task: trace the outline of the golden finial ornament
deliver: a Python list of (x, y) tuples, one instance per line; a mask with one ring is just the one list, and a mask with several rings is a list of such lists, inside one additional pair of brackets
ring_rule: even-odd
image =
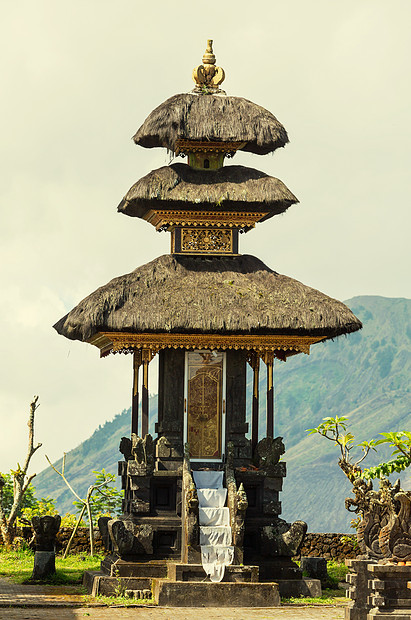
[(219, 85), (225, 80), (225, 73), (223, 69), (215, 65), (216, 61), (212, 46), (214, 40), (208, 40), (206, 49), (202, 59), (203, 64), (196, 67), (193, 71), (193, 79), (198, 89), (204, 92), (210, 91), (215, 92), (219, 90)]

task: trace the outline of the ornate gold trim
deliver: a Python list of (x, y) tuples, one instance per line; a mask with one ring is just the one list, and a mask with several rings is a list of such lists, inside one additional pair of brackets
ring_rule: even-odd
[(208, 211), (158, 210), (149, 210), (143, 218), (157, 228), (157, 230), (165, 226), (169, 227), (180, 226), (210, 226), (236, 228), (254, 228), (256, 223), (268, 214), (268, 212), (230, 212)]
[(98, 347), (102, 357), (112, 353), (130, 353), (137, 349), (150, 349), (155, 353), (166, 348), (237, 350), (253, 351), (262, 356), (267, 352), (272, 352), (280, 359), (296, 353), (301, 353), (309, 354), (311, 345), (326, 339), (326, 336), (259, 335), (207, 334), (146, 333), (100, 332), (90, 338), (88, 342)]
[(176, 139), (176, 147), (175, 154), (178, 155), (183, 153), (186, 154), (190, 152), (216, 152), (233, 153), (242, 148), (246, 145), (246, 142), (234, 141), (230, 142), (214, 141), (206, 141), (183, 139)]
[(233, 233), (232, 229), (222, 228), (215, 229), (211, 228), (195, 228), (183, 227), (181, 230), (181, 252), (198, 253), (233, 253)]

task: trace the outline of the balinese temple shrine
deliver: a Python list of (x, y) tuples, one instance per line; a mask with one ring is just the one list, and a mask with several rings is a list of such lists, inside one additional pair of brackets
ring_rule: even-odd
[[(240, 235), (252, 231), (257, 224), (276, 227), (270, 220), (299, 201), (282, 181), (256, 169), (227, 163), (240, 150), (264, 156), (288, 143), (287, 131), (271, 112), (246, 99), (227, 95), (221, 88), (225, 71), (217, 66), (210, 39), (200, 65), (193, 70), (194, 90), (173, 96), (153, 110), (134, 136), (134, 143), (145, 148), (164, 148), (182, 160), (149, 172), (131, 187), (117, 209), (123, 215), (144, 220), (162, 234), (170, 233), (170, 253), (114, 279), (87, 297), (54, 326), (60, 335), (97, 346), (102, 357), (114, 354), (129, 354), (132, 379), (131, 437), (121, 438), (119, 472), (124, 490), (122, 517), (100, 521), (112, 552), (102, 563), (101, 573), (88, 574), (86, 580), (92, 592), (112, 592), (122, 578), (130, 590), (152, 590), (157, 603), (167, 605), (278, 606), (279, 595), (320, 594), (319, 581), (304, 579), (292, 558), (298, 551), (307, 528), (303, 520), (290, 524), (282, 519), (279, 497), (286, 471), (282, 438), (274, 438), (273, 362), (301, 353), (309, 354), (311, 345), (361, 329), (361, 323), (343, 303), (275, 271), (253, 256), (241, 254)], [(158, 355), (158, 417), (153, 438), (149, 433), (148, 380), (151, 360)], [(247, 364), (253, 369), (252, 412), (247, 412)], [(260, 400), (266, 400), (265, 428), (258, 428)], [(259, 370), (266, 371), (267, 389), (259, 393)]]

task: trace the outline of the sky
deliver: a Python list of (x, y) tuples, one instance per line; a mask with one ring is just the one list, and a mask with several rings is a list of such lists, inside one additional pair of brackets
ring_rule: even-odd
[(131, 404), (131, 357), (114, 355), (100, 360), (97, 348), (58, 336), (51, 326), (94, 289), (169, 251), (169, 233), (158, 233), (146, 222), (117, 213), (116, 207), (130, 186), (150, 171), (171, 162), (165, 149), (142, 149), (130, 140), (152, 109), (171, 96), (192, 90), (191, 69), (200, 63), (208, 37), (213, 39), (217, 63), (226, 71), (225, 92), (252, 100), (272, 111), (289, 132), (290, 145), (264, 157), (239, 152), (231, 163), (252, 166), (281, 179), (301, 202), (241, 237), (241, 253), (255, 254), (271, 267), (343, 301), (357, 295), (411, 297), (409, 270), (410, 207), (411, 83), (409, 79), (411, 4), (408, 0), (287, 0), (224, 0), (211, 11), (203, 3), (188, 1), (147, 3), (136, 0), (17, 0), (0, 3), (0, 54), (2, 95), (0, 99), (1, 300), (0, 471), (7, 471), (25, 458), (27, 438), (26, 423), (32, 395), (38, 394), (41, 402), (36, 417), (36, 440), (44, 444), (32, 460), (32, 473), (46, 467), (45, 453), (54, 461), (89, 436), (95, 428)]

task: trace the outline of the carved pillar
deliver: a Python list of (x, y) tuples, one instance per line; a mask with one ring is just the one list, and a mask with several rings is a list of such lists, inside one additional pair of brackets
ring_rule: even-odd
[(273, 376), (274, 352), (266, 352), (264, 355), (264, 361), (266, 365), (267, 373), (267, 424), (266, 433), (267, 437), (273, 438), (274, 434), (274, 395)]
[(248, 358), (248, 362), (253, 370), (253, 385), (252, 408), (252, 437), (251, 441), (253, 454), (258, 441), (258, 432), (259, 410), (259, 370), (260, 358), (256, 352), (251, 352)]
[(148, 434), (149, 416), (149, 402), (148, 379), (148, 366), (150, 362), (153, 358), (155, 354), (151, 349), (142, 349), (143, 380), (142, 391), (142, 422), (141, 435), (143, 438)]
[(133, 379), (132, 402), (132, 412), (131, 433), (138, 435), (138, 419), (139, 397), (138, 389), (139, 369), (142, 363), (142, 359), (141, 350), (135, 350), (133, 354)]

